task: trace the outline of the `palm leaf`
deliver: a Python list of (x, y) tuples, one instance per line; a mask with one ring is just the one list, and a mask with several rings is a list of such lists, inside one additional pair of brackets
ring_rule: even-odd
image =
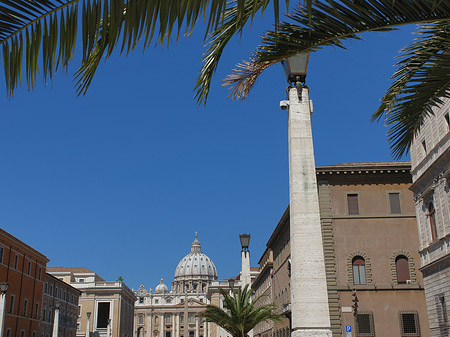
[(398, 68), (392, 77), (394, 80), (385, 94), (379, 107), (372, 117), (372, 121), (379, 120), (384, 116), (386, 125), (389, 126), (388, 133), (388, 139), (391, 144), (392, 153), (395, 158), (399, 158), (408, 151), (414, 138), (418, 133), (424, 120), (428, 115), (433, 114), (433, 109), (442, 105), (444, 97), (450, 98), (450, 56), (447, 51), (450, 50), (450, 22), (438, 22), (422, 26), (417, 41), (402, 50), (401, 59), (397, 64)]
[(343, 41), (350, 39), (361, 39), (359, 34), (370, 31), (385, 31), (397, 29), (400, 25), (441, 21), (446, 21), (450, 19), (450, 5), (447, 1), (415, 0), (402, 1), (380, 0), (355, 1), (349, 0), (335, 1), (315, 0), (311, 9), (301, 6), (292, 14), (287, 17), (294, 23), (286, 22), (280, 23), (277, 31), (268, 31), (263, 38), (263, 44), (257, 50), (249, 61), (244, 61), (226, 79), (224, 85), (231, 86), (231, 97), (235, 99), (241, 99), (245, 98), (261, 73), (270, 66), (298, 53), (306, 51), (316, 51), (324, 47), (329, 46), (344, 48)]

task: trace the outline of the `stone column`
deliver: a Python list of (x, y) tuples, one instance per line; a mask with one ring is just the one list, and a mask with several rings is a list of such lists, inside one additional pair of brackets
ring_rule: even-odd
[(209, 337), (209, 326), (207, 321), (204, 321), (204, 337)]
[(291, 271), (291, 295), (292, 337), (331, 337), (329, 310), (320, 218), (318, 194), (310, 117), (311, 113), (308, 88), (303, 88), (301, 101), (298, 97), (296, 88), (290, 88), (289, 93), (289, 168), (290, 212), (290, 221)]
[(241, 283), (241, 288), (244, 288), (248, 284), (250, 288), (251, 279), (250, 278), (250, 256), (249, 258), (250, 252), (247, 250), (242, 250), (241, 254), (242, 260), (242, 269), (241, 274), (242, 278)]
[(173, 315), (171, 316), (172, 330), (172, 337), (175, 337), (176, 333), (175, 319), (175, 315)]
[(162, 314), (161, 317), (161, 323), (160, 327), (161, 331), (161, 337), (165, 337), (164, 330), (164, 326), (165, 314)]
[(150, 314), (147, 314), (147, 333), (145, 337), (152, 337), (152, 324), (153, 316), (150, 312)]
[(85, 335), (86, 337), (90, 337), (90, 322), (91, 312), (87, 312), (87, 320), (86, 331)]
[(3, 337), (4, 324), (5, 316), (6, 296), (6, 292), (9, 285), (8, 283), (4, 282), (0, 285), (6, 289), (2, 289), (0, 295), (0, 337)]
[(180, 318), (179, 313), (176, 313), (176, 332), (175, 337), (179, 337), (180, 335)]
[(60, 304), (61, 306), (60, 302), (56, 302), (55, 304), (54, 319), (53, 326), (52, 337), (58, 337), (59, 327), (59, 322)]
[(199, 319), (197, 316), (195, 319), (196, 328), (195, 333), (195, 337), (199, 337)]

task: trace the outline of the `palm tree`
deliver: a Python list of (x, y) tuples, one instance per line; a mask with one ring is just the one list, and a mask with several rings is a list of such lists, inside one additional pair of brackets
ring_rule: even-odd
[(240, 287), (237, 292), (233, 289), (231, 294), (223, 289), (219, 289), (223, 297), (223, 305), (224, 309), (211, 305), (207, 305), (205, 311), (201, 312), (198, 316), (203, 318), (208, 322), (214, 323), (228, 331), (234, 337), (247, 337), (249, 331), (253, 329), (257, 324), (268, 320), (279, 321), (283, 316), (275, 313), (274, 311), (277, 307), (273, 304), (257, 305), (258, 301), (262, 298), (263, 294), (253, 301), (251, 300), (252, 292), (248, 285), (241, 289)]
[[(277, 26), (277, 30), (266, 32), (260, 45), (249, 61), (244, 61), (226, 78), (225, 85), (231, 86), (231, 96), (235, 99), (242, 99), (246, 97), (259, 75), (267, 68), (299, 52), (316, 51), (324, 47), (332, 46), (345, 49), (343, 42), (350, 39), (362, 39), (359, 34), (371, 31), (388, 31), (397, 29), (402, 25), (417, 23), (422, 23), (417, 41), (403, 49), (398, 69), (393, 76), (394, 81), (383, 98), (379, 108), (372, 116), (372, 120), (379, 120), (384, 116), (389, 129), (388, 134), (393, 156), (397, 159), (407, 152), (425, 117), (432, 113), (432, 108), (442, 104), (442, 97), (450, 97), (450, 56), (447, 52), (450, 48), (450, 4), (446, 1), (435, 2), (428, 0), (403, 1), (377, 0), (356, 1), (346, 0), (336, 1), (316, 0), (310, 9), (300, 6), (288, 18), (291, 22), (282, 22)], [(205, 75), (215, 62), (214, 46), (222, 44), (228, 37), (226, 33), (215, 30), (203, 70)], [(209, 90), (207, 79), (197, 85), (200, 97)]]
[[(181, 34), (190, 34), (201, 16), (205, 17), (206, 23), (205, 37), (222, 23), (227, 7), (233, 7), (236, 15), (236, 31), (243, 28), (247, 20), (243, 12), (251, 5), (251, 18), (258, 12), (264, 12), (269, 3), (273, 4), (276, 22), (278, 23), (280, 0), (234, 0), (230, 3), (225, 0), (0, 0), (0, 42), (2, 49), (5, 76), (8, 94), (12, 95), (21, 81), (21, 75), (23, 70), (29, 88), (35, 85), (38, 72), (41, 72), (45, 81), (53, 76), (59, 65), (65, 72), (74, 54), (77, 37), (81, 35), (82, 43), (82, 66), (78, 72), (78, 93), (84, 93), (88, 86), (102, 57), (108, 58), (116, 48), (127, 54), (141, 42), (146, 49), (153, 40), (162, 45), (170, 40), (172, 33)], [(81, 19), (81, 33), (78, 26), (78, 19)], [(314, 0), (297, 0), (309, 3)], [(284, 0), (287, 8), (290, 0)]]

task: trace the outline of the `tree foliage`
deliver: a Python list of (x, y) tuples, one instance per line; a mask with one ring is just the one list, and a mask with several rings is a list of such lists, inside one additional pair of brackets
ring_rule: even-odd
[(252, 289), (246, 286), (243, 289), (239, 288), (237, 292), (233, 289), (231, 294), (223, 289), (219, 289), (223, 297), (223, 309), (213, 305), (208, 305), (204, 311), (198, 315), (207, 321), (214, 323), (228, 331), (234, 337), (244, 337), (248, 336), (248, 332), (254, 328), (257, 324), (268, 320), (279, 321), (282, 316), (274, 312), (277, 307), (272, 304), (257, 304), (262, 299), (262, 295), (252, 301)]

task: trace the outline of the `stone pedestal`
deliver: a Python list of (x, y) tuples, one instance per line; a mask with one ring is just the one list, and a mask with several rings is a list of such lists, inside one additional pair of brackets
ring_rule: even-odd
[(291, 295), (292, 337), (331, 337), (329, 310), (321, 228), (319, 205), (310, 117), (311, 110), (307, 87), (302, 89), (302, 100), (298, 100), (297, 89), (293, 88), (289, 91), (289, 175), (290, 201), (290, 235), (291, 257)]

